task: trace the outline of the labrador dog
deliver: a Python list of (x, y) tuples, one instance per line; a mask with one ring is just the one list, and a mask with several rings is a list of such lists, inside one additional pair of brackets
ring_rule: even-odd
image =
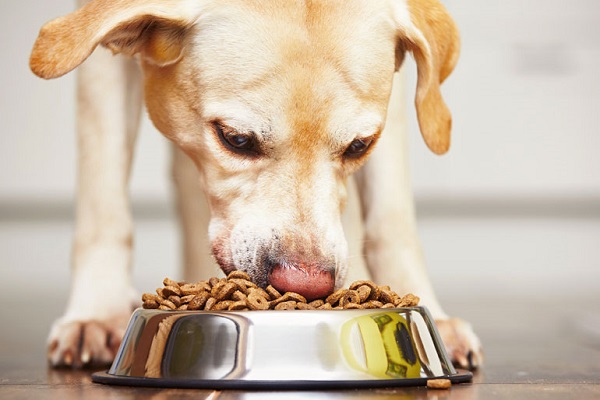
[(354, 176), (362, 211), (365, 259), (369, 275), (379, 284), (388, 284), (399, 293), (414, 292), (432, 312), (453, 361), (466, 368), (482, 364), (481, 344), (468, 323), (447, 316), (439, 305), (427, 275), (415, 226), (414, 208), (405, 156), (406, 150), (399, 71), (408, 51), (413, 55), (419, 71), (415, 102), (421, 134), (433, 153), (444, 154), (450, 145), (451, 115), (440, 94), (440, 85), (454, 68), (459, 52), (459, 37), (454, 23), (438, 0), (86, 0), (77, 11), (47, 23), (40, 31), (29, 61), (32, 71), (43, 79), (57, 78), (78, 67), (78, 123), (79, 147), (76, 227), (73, 249), (73, 282), (65, 316), (56, 321), (49, 336), (48, 358), (52, 366), (81, 366), (111, 362), (135, 300), (130, 273), (132, 230), (127, 184), (142, 99), (156, 128), (176, 145), (175, 162), (184, 230), (193, 237), (186, 239), (188, 260), (204, 246), (196, 233), (201, 230), (201, 194), (193, 186), (201, 187), (210, 211), (206, 224), (213, 257), (223, 271), (245, 270), (256, 284), (300, 293), (309, 299), (325, 296), (344, 284), (349, 265), (348, 248), (341, 217), (348, 196), (347, 183)]

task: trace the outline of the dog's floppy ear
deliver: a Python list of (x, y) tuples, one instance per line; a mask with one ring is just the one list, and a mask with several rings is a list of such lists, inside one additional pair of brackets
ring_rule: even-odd
[(452, 118), (450, 112), (443, 99), (440, 90), (440, 85), (452, 71), (457, 61), (460, 48), (459, 35), (455, 24), (442, 4), (437, 0), (407, 0), (408, 9), (410, 17), (410, 23), (400, 23), (399, 63), (401, 63), (405, 51), (412, 51), (417, 64), (418, 78), (415, 102), (420, 129), (427, 146), (436, 154), (443, 154), (449, 149)]
[(69, 72), (81, 64), (100, 43), (116, 53), (134, 54), (139, 53), (149, 61), (162, 66), (175, 62), (182, 56), (184, 31), (195, 22), (200, 13), (202, 1), (195, 0), (93, 0), (75, 12), (51, 21), (43, 26), (35, 43), (30, 58), (30, 67), (35, 74), (46, 79), (59, 77)]

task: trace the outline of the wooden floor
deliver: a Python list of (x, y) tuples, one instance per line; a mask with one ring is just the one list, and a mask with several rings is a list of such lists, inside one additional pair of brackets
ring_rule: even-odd
[[(567, 299), (558, 296), (537, 301), (499, 298), (480, 299), (475, 303), (456, 300), (449, 302), (448, 307), (454, 314), (459, 314), (472, 321), (485, 346), (486, 364), (475, 376), (473, 383), (456, 385), (449, 390), (435, 391), (420, 387), (415, 388), (364, 390), (325, 391), (255, 392), (224, 391), (220, 392), (183, 389), (162, 389), (114, 387), (91, 383), (89, 371), (52, 370), (46, 367), (44, 342), (50, 323), (63, 307), (63, 299), (39, 299), (30, 302), (15, 298), (4, 300), (0, 330), (0, 399), (57, 399), (66, 400), (82, 398), (134, 399), (138, 398), (159, 399), (294, 399), (313, 398), (338, 399), (600, 399), (600, 302), (598, 298)], [(41, 301), (45, 304), (44, 313), (38, 312)]]

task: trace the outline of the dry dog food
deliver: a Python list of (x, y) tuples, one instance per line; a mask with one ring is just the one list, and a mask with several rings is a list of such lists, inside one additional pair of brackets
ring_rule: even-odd
[(418, 305), (419, 298), (411, 294), (402, 297), (391, 290), (389, 286), (379, 286), (370, 281), (356, 281), (351, 284), (348, 289), (340, 289), (325, 298), (308, 302), (306, 298), (297, 293), (291, 292), (281, 293), (272, 286), (262, 289), (252, 282), (247, 273), (240, 271), (234, 271), (225, 278), (218, 278), (214, 277), (207, 281), (202, 281), (195, 283), (177, 282), (165, 277), (163, 287), (156, 289), (156, 294), (146, 293), (142, 296), (143, 308), (150, 309), (173, 310), (212, 310), (217, 311), (228, 310), (299, 310), (348, 309), (363, 309), (409, 307)]
[(427, 388), (432, 389), (449, 389), (451, 386), (451, 381), (448, 379), (429, 379), (427, 382)]

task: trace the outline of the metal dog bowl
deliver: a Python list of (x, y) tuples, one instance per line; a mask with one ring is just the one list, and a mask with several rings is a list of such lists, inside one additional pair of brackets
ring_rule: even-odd
[(109, 371), (92, 374), (92, 381), (100, 383), (133, 386), (182, 387), (220, 389), (296, 389), (381, 387), (425, 385), (428, 379), (447, 378), (454, 383), (467, 382), (473, 378), (471, 372), (454, 370), (430, 315), (424, 306), (407, 308), (356, 310), (232, 311), (221, 312), (199, 311), (166, 311), (138, 309), (133, 313), (123, 342)]

